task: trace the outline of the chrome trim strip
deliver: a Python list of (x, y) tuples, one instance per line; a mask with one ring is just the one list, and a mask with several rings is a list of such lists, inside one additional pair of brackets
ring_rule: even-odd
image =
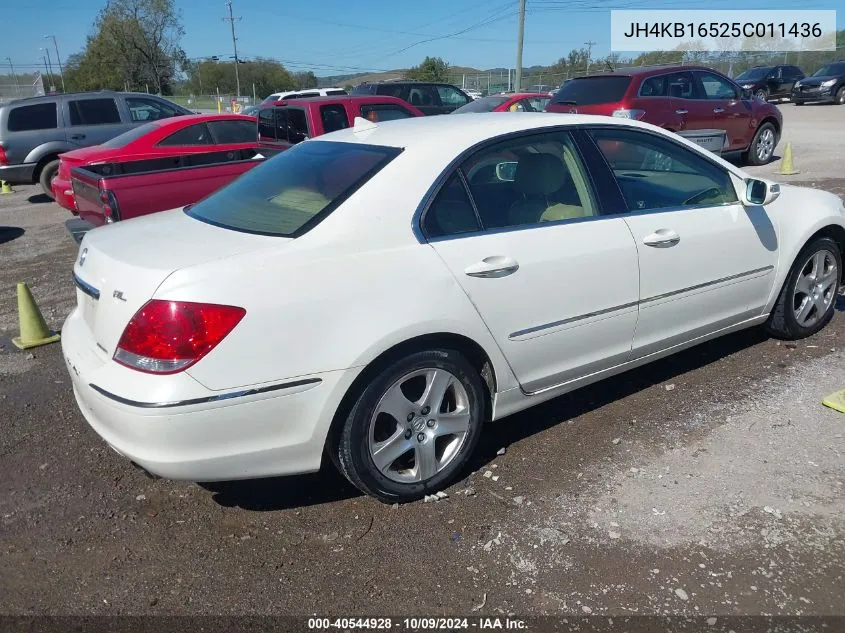
[(564, 319), (541, 325), (535, 326), (514, 332), (508, 335), (508, 339), (512, 340), (526, 335), (591, 318), (630, 308), (688, 292), (701, 289), (715, 285), (774, 270), (773, 264), (761, 268), (710, 281), (637, 301), (624, 304)]
[(768, 272), (774, 269), (774, 265), (771, 265), (749, 271), (740, 273), (700, 284), (643, 299), (639, 302), (643, 304), (656, 301), (666, 298), (726, 282), (731, 281), (765, 272)]
[(323, 381), (318, 378), (311, 378), (258, 388), (249, 389), (212, 396), (171, 402), (156, 403), (135, 401), (121, 397), (111, 393), (92, 383), (88, 385), (102, 395), (110, 399), (125, 405), (141, 408), (168, 408), (215, 402), (264, 393), (307, 385), (316, 385)]
[(510, 334), (507, 338), (512, 339), (529, 334), (590, 318), (607, 314), (617, 311), (631, 308), (637, 306), (639, 302), (636, 301), (612, 307), (557, 321), (524, 329)]
[(75, 272), (72, 275), (73, 282), (82, 292), (91, 297), (95, 300), (99, 300), (100, 296), (100, 291), (95, 288), (78, 277)]

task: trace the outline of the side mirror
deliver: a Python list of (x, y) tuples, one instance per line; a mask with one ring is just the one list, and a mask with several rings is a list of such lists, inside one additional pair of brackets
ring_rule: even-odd
[(507, 161), (505, 162), (501, 162), (496, 165), (496, 176), (501, 181), (511, 182), (515, 180), (515, 176), (517, 167), (517, 162), (513, 161)]
[(753, 94), (751, 89), (742, 88), (741, 91), (741, 99), (744, 100), (749, 100), (751, 99)]
[(744, 200), (745, 206), (765, 206), (772, 203), (779, 197), (781, 192), (779, 184), (757, 179), (747, 179)]

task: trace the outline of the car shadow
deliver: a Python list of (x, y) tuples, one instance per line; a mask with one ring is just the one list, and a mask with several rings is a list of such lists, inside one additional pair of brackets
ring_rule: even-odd
[(39, 204), (50, 203), (54, 201), (52, 198), (43, 193), (39, 193), (41, 194), (36, 194), (28, 197), (28, 202), (34, 204)]
[(839, 295), (836, 300), (835, 305), (835, 310), (841, 312), (845, 312), (845, 295)]
[(24, 228), (16, 227), (0, 226), (0, 244), (10, 242), (22, 236), (25, 232)]
[[(691, 371), (699, 369), (764, 341), (768, 338), (761, 328), (743, 331), (720, 338), (559, 397), (500, 421), (488, 425), (465, 472), (477, 470), (494, 460), (499, 449), (650, 387)], [(320, 472), (306, 475), (226, 482), (200, 483), (202, 487), (212, 492), (212, 500), (222, 506), (262, 512), (318, 505), (358, 497), (362, 494), (353, 486), (329, 463), (325, 463)]]

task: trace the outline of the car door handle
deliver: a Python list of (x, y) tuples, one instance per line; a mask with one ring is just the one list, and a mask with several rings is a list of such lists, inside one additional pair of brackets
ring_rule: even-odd
[(646, 245), (658, 248), (665, 248), (673, 246), (679, 243), (680, 237), (676, 232), (670, 229), (660, 229), (655, 232), (643, 238), (643, 243)]
[(719, 107), (715, 107), (713, 110), (714, 113), (721, 113), (725, 111), (724, 108)]
[(674, 112), (679, 115), (684, 115), (688, 114), (688, 110), (684, 109), (678, 109)]
[(86, 138), (86, 135), (84, 134), (76, 134), (69, 137), (73, 140), (81, 140)]
[(517, 261), (507, 256), (491, 256), (469, 266), (465, 270), (465, 274), (469, 276), (483, 278), (498, 278), (510, 275), (518, 270), (519, 266)]

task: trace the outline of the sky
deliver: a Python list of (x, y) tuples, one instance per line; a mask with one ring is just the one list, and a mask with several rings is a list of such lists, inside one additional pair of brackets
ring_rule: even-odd
[[(426, 55), (440, 56), (453, 65), (487, 68), (515, 66), (518, 0), (308, 0), (233, 0), (234, 16), (243, 18), (236, 23), (239, 58), (266, 57), (280, 60), (292, 71), (312, 70), (317, 76), (406, 68), (419, 63)], [(842, 0), (655, 0), (646, 5), (638, 0), (527, 0), (523, 66), (547, 65), (591, 40), (593, 57), (606, 55), (610, 48), (610, 8), (697, 9), (837, 9)], [(0, 37), (0, 69), (6, 65), (8, 56), (21, 73), (43, 67), (41, 47), (50, 46), (50, 55), (55, 58), (51, 40), (43, 39), (46, 34), (56, 35), (62, 59), (82, 49), (104, 0), (4, 0), (10, 4), (3, 13), (3, 31)], [(215, 55), (223, 59), (233, 54), (229, 23), (221, 19), (228, 13), (223, 0), (176, 0), (186, 32), (181, 45), (191, 59)], [(838, 28), (845, 26), (845, 10), (837, 15)]]

